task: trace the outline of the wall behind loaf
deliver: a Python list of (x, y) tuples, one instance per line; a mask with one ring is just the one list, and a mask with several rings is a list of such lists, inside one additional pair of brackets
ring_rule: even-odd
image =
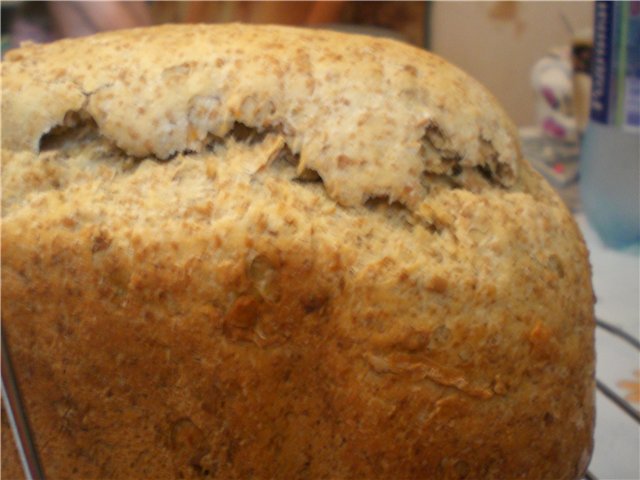
[(593, 17), (593, 1), (563, 2), (508, 2), (434, 2), (431, 6), (431, 50), (457, 65), (479, 80), (494, 93), (512, 118), (520, 126), (535, 124), (534, 96), (530, 80), (531, 67), (552, 47), (570, 43), (571, 35), (562, 19), (563, 14), (575, 30), (579, 30), (592, 25)]

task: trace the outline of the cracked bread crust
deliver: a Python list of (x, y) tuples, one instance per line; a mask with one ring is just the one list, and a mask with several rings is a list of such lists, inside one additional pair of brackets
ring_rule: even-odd
[[(3, 67), (2, 284), (3, 321), (48, 478), (544, 478), (579, 479), (586, 468), (593, 444), (593, 299), (586, 248), (568, 211), (547, 184), (520, 158), (510, 123), (473, 81), (462, 94), (473, 106), (447, 95), (449, 80), (466, 76), (430, 56), (393, 42), (314, 31), (233, 25), (158, 28), (115, 33), (17, 50)], [(343, 72), (345, 52), (373, 52), (371, 71), (407, 63), (429, 81), (411, 86), (460, 109), (431, 115), (429, 123), (386, 131), (363, 127), (356, 138), (368, 141), (353, 145), (341, 134), (358, 125), (352, 112), (336, 109), (332, 134), (322, 138), (313, 104), (279, 126), (232, 108), (227, 96), (189, 145), (191, 87), (213, 83), (212, 91), (231, 92), (234, 78), (247, 95), (294, 95), (295, 78), (282, 89), (267, 75), (256, 81), (267, 49), (275, 48), (280, 65), (295, 64), (300, 50), (308, 52), (311, 71)], [(364, 80), (352, 77), (316, 88), (308, 103), (330, 105), (344, 91), (356, 113), (369, 108), (410, 119), (417, 106), (380, 107), (380, 94), (359, 98), (353, 84)], [(41, 78), (44, 92), (55, 69), (64, 69), (62, 84), (82, 85), (80, 108), (45, 106), (59, 99), (17, 90)], [(161, 76), (168, 66), (219, 58), (208, 50), (222, 49), (233, 66), (221, 77), (201, 75), (195, 66), (177, 80)], [(415, 161), (391, 165), (396, 142), (415, 134), (423, 136), (415, 178), (397, 172)], [(488, 140), (501, 154), (472, 158), (473, 145), (456, 140), (493, 119), (499, 119)], [(161, 113), (174, 94), (174, 127), (151, 128), (154, 116), (133, 115), (136, 99)], [(365, 162), (340, 169), (334, 154), (344, 150)], [(11, 449), (3, 448), (3, 476), (17, 467)], [(149, 148), (131, 136), (130, 126), (152, 139)], [(137, 79), (150, 70), (158, 74), (146, 89)], [(385, 97), (396, 101), (403, 87), (387, 86)], [(110, 107), (95, 98), (114, 87)], [(420, 196), (401, 193), (405, 186), (415, 184)], [(127, 71), (109, 88), (102, 80)], [(86, 58), (101, 58), (89, 72)], [(308, 147), (325, 141), (330, 151)]]
[(483, 167), (502, 185), (511, 186), (516, 178), (520, 153), (514, 127), (490, 94), (470, 77), (433, 54), (394, 41), (328, 32), (268, 26), (250, 27), (239, 25), (209, 26), (176, 25), (102, 34), (79, 40), (66, 40), (48, 45), (30, 45), (8, 53), (5, 63), (3, 115), (13, 120), (4, 124), (5, 148), (36, 150), (41, 136), (64, 121), (70, 111), (92, 116), (102, 135), (132, 156), (167, 158), (178, 152), (203, 150), (212, 136), (224, 137), (237, 121), (253, 128), (279, 130), (294, 153), (300, 156), (299, 169), (311, 168), (320, 174), (331, 196), (345, 206), (364, 202), (368, 197), (386, 195), (392, 200), (412, 205), (425, 195), (419, 180), (422, 173), (451, 173), (455, 167), (469, 169)]

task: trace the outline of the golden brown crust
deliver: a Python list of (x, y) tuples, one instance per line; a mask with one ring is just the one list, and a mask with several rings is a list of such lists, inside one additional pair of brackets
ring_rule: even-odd
[[(49, 478), (250, 478), (579, 478), (589, 461), (593, 424), (593, 302), (587, 252), (570, 214), (552, 191), (513, 150), (513, 178), (507, 188), (488, 169), (416, 174), (422, 195), (412, 199), (377, 189), (390, 167), (381, 161), (371, 173), (363, 164), (350, 171), (355, 181), (328, 185), (332, 166), (310, 152), (304, 163), (293, 155), (305, 141), (277, 131), (260, 135), (244, 127), (170, 160), (136, 159), (111, 144), (136, 149), (109, 118), (126, 114), (115, 105), (106, 117), (48, 139), (41, 152), (24, 150), (20, 134), (13, 130), (3, 152), (2, 285), (3, 319)], [(194, 46), (225, 31), (234, 38), (280, 37), (284, 53), (297, 50), (288, 43), (327, 42), (326, 52), (342, 52), (344, 36), (269, 27), (211, 27), (193, 29)], [(75, 40), (76, 53), (136, 37), (164, 49), (159, 32), (172, 39), (191, 30), (168, 27)], [(421, 72), (432, 68), (434, 59), (385, 41), (380, 56), (407, 50)], [(29, 48), (20, 62), (45, 73), (40, 55), (50, 46)], [(318, 171), (325, 183), (299, 178), (300, 164)], [(250, 51), (242, 51), (251, 68), (262, 65)], [(354, 45), (380, 44), (356, 37)], [(335, 130), (350, 120), (337, 115)], [(352, 203), (346, 189), (361, 190)], [(460, 125), (481, 120), (455, 117)], [(339, 60), (326, 61), (315, 68), (328, 68)], [(278, 89), (267, 82), (254, 88)], [(362, 203), (363, 197), (389, 195)], [(251, 118), (237, 117), (251, 127)]]

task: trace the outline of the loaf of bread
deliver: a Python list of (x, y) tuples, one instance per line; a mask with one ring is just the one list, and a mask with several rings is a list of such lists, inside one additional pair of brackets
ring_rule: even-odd
[[(522, 158), (515, 128), (492, 96), (473, 79), (434, 55), (394, 41), (322, 31), (267, 26), (203, 25), (158, 27), (108, 33), (44, 45), (29, 44), (7, 54), (2, 69), (2, 319), (43, 467), (49, 479), (279, 478), (286, 479), (577, 479), (584, 473), (591, 454), (594, 419), (593, 299), (587, 250), (572, 217), (555, 193)], [(3, 479), (19, 475), (19, 464), (3, 430)]]

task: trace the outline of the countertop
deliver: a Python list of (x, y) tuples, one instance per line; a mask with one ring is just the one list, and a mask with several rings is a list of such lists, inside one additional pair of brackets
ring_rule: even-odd
[[(593, 284), (597, 299), (595, 310), (597, 318), (623, 330), (636, 339), (640, 338), (640, 248), (636, 245), (624, 250), (613, 250), (604, 245), (585, 217), (584, 213), (576, 213), (575, 218), (582, 231), (589, 249), (593, 273)], [(631, 480), (640, 479), (640, 425), (598, 390), (596, 401), (596, 417), (595, 450), (589, 470), (600, 479)], [(597, 379), (628, 401), (637, 411), (640, 407), (640, 352), (628, 342), (598, 326), (596, 331)]]

